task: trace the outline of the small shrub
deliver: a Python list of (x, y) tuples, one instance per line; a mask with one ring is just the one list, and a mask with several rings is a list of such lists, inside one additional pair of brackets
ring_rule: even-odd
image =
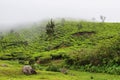
[(42, 64), (49, 63), (51, 59), (51, 56), (47, 56), (43, 57), (39, 57), (36, 61), (38, 64)]
[(12, 52), (11, 55), (13, 58), (14, 59), (22, 60), (26, 60), (30, 58), (30, 56), (29, 55), (22, 52)]
[(0, 59), (3, 60), (12, 60), (13, 58), (9, 55), (2, 55), (1, 57), (0, 55)]
[(65, 53), (64, 52), (60, 52), (56, 54), (53, 54), (49, 55), (51, 56), (53, 60), (63, 59), (65, 57)]
[(25, 64), (25, 62), (26, 61), (22, 60), (17, 61), (20, 63), (18, 64)]
[(22, 60), (18, 60), (18, 63), (21, 64), (28, 65), (30, 63), (28, 61)]
[(46, 68), (46, 71), (49, 71), (60, 72), (60, 71), (59, 67), (52, 64), (50, 65)]
[(43, 70), (45, 68), (43, 67), (39, 64), (34, 64), (32, 67), (35, 69)]
[(66, 68), (62, 68), (61, 67), (60, 72), (64, 74), (68, 74), (68, 70)]
[(30, 59), (29, 61), (29, 65), (33, 65), (35, 63), (35, 59)]
[(11, 53), (2, 55), (0, 58), (2, 60), (27, 60), (31, 57), (29, 55), (22, 52), (13, 52)]

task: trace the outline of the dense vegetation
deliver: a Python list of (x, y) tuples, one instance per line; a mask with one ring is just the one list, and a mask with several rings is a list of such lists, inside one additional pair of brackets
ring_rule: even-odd
[(61, 68), (84, 71), (92, 72), (96, 72), (114, 74), (120, 74), (120, 30), (120, 23), (104, 23), (96, 22), (76, 21), (64, 21), (66, 20), (52, 22), (52, 20), (46, 25), (33, 25), (33, 27), (26, 29), (19, 30), (15, 31), (16, 30), (10, 30), (12, 31), (6, 33), (0, 34), (0, 43), (1, 41), (0, 48), (0, 59), (3, 60), (15, 60), (19, 62), (21, 64), (29, 64), (33, 66), (37, 69), (41, 69), (40, 65), (46, 67), (47, 72), (48, 71), (55, 71), (59, 72)]

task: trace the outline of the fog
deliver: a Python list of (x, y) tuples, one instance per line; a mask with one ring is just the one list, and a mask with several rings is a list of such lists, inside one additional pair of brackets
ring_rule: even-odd
[(90, 19), (95, 18), (96, 21), (100, 21), (100, 15), (102, 15), (106, 17), (106, 22), (120, 22), (120, 4), (119, 6), (120, 1), (118, 0), (0, 0), (0, 30), (16, 27), (13, 25), (33, 22), (37, 22), (40, 21), (44, 19), (57, 18), (72, 18), (81, 19), (92, 20)]

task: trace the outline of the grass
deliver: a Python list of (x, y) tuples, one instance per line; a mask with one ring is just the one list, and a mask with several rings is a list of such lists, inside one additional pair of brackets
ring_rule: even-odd
[(79, 71), (69, 70), (68, 74), (64, 74), (59, 72), (54, 72), (42, 70), (37, 70), (38, 74), (34, 75), (24, 75), (21, 71), (21, 69), (23, 65), (18, 64), (18, 62), (16, 61), (0, 61), (0, 65), (3, 65), (4, 64), (8, 66), (9, 67), (6, 67), (0, 66), (0, 79), (3, 80), (120, 80), (120, 76), (118, 75), (113, 75), (101, 73), (95, 73), (83, 72)]
[[(115, 74), (117, 71), (119, 75), (120, 74), (120, 70), (119, 66), (120, 60), (120, 37), (119, 39), (120, 31), (120, 23), (100, 23), (94, 22), (96, 23), (88, 22), (67, 21), (66, 21), (63, 27), (60, 23), (55, 27), (55, 36), (49, 37), (46, 34), (44, 29), (43, 27), (43, 31), (41, 31), (41, 27), (34, 26), (34, 27), (28, 29), (24, 29), (17, 32), (15, 31), (11, 33), (9, 32), (4, 35), (2, 35), (3, 37), (4, 38), (0, 40), (2, 42), (7, 42), (7, 44), (0, 45), (0, 58), (3, 59), (12, 60), (10, 61), (0, 61), (0, 74), (0, 79), (5, 80), (56, 80), (120, 80), (120, 76), (118, 75), (113, 75), (102, 73), (90, 73), (88, 72), (74, 71), (81, 66), (84, 66), (83, 71), (90, 71), (93, 70), (93, 72), (100, 72), (98, 71)], [(21, 71), (22, 65), (17, 61), (11, 61), (15, 59), (17, 60), (22, 58), (23, 59), (27, 61), (31, 60), (36, 60), (36, 61), (40, 59), (44, 61), (50, 60), (53, 64), (57, 65), (61, 65), (61, 62), (62, 63), (67, 62), (64, 64), (62, 64), (62, 66), (67, 66), (71, 67), (75, 66), (74, 70), (70, 70), (68, 74), (66, 75), (59, 72), (53, 72), (42, 70), (37, 70), (38, 74), (36, 75), (28, 75), (30, 76), (24, 75)], [(16, 41), (27, 41), (28, 45), (24, 47), (24, 44), (14, 44), (14, 42), (18, 42)], [(56, 56), (59, 57), (62, 52), (63, 57), (57, 59)], [(9, 67), (5, 67), (1, 66), (1, 65), (5, 64)], [(90, 32), (96, 32), (92, 34), (86, 34)], [(82, 27), (78, 26), (78, 24), (82, 24)], [(44, 66), (45, 67), (49, 66), (47, 62), (47, 65)], [(77, 34), (79, 33), (86, 33), (84, 34)], [(101, 66), (98, 68), (97, 64)], [(25, 58), (29, 56), (31, 58)], [(88, 70), (85, 70), (86, 66)], [(76, 33), (77, 35), (72, 35)], [(13, 44), (8, 43), (13, 42)], [(17, 53), (17, 55), (14, 54)], [(5, 47), (4, 49), (2, 48)], [(18, 54), (21, 53), (23, 54)]]

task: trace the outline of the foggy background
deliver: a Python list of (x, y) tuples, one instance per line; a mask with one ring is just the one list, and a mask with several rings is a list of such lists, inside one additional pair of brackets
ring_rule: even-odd
[(120, 1), (118, 0), (0, 0), (0, 30), (6, 29), (8, 28), (12, 28), (16, 26), (14, 25), (20, 24), (33, 22), (37, 22), (43, 20), (43, 19), (58, 18), (72, 18), (81, 19), (92, 20), (93, 17), (94, 19), (95, 17), (96, 21), (100, 21), (100, 15), (102, 15), (106, 17), (106, 22), (120, 22)]

